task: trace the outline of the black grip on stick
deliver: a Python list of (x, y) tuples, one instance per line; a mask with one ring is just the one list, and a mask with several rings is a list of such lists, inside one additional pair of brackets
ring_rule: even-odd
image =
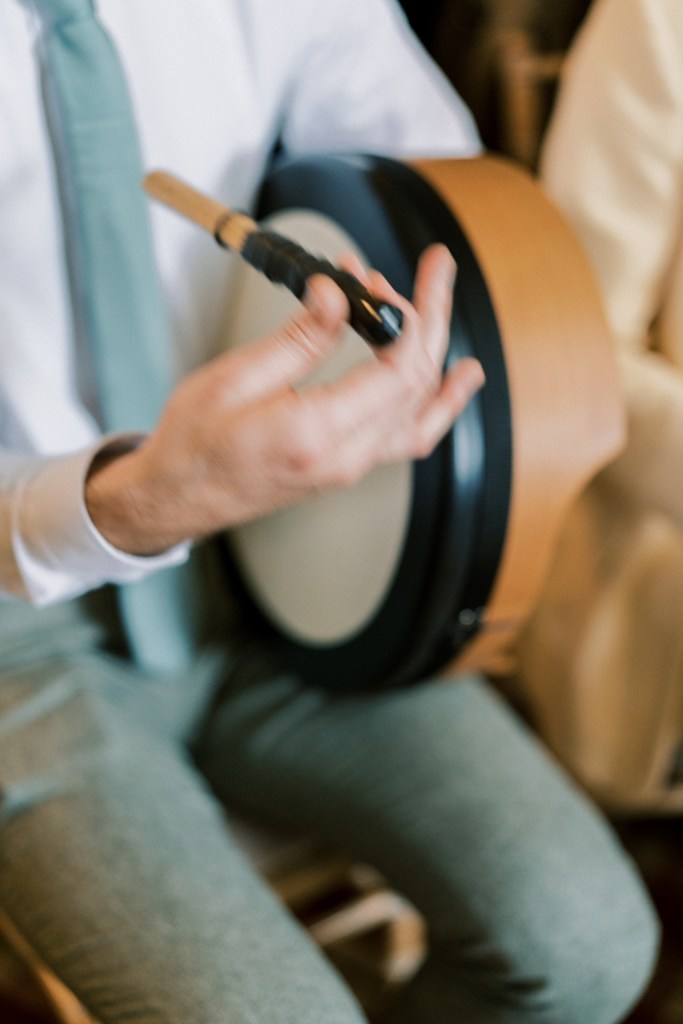
[(316, 274), (321, 273), (331, 278), (344, 292), (350, 307), (349, 323), (358, 334), (371, 344), (380, 346), (388, 344), (397, 338), (401, 330), (403, 317), (399, 309), (374, 295), (353, 275), (334, 266), (331, 262), (314, 256), (298, 244), (274, 232), (258, 230), (248, 236), (241, 249), (243, 258), (273, 282), (284, 285), (300, 300), (303, 296), (308, 278)]

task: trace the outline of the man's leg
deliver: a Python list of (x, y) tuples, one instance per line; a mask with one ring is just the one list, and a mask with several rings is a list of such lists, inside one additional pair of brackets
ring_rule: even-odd
[(325, 840), (376, 866), (426, 916), (431, 952), (421, 973), (407, 988), (388, 1019), (393, 1024), (615, 1024), (639, 994), (651, 970), (657, 942), (657, 925), (639, 880), (610, 831), (507, 708), (482, 682), (471, 679), (372, 696), (338, 697), (302, 688), (285, 678), (237, 689), (224, 697), (198, 747), (198, 762), (223, 800), (274, 824), (317, 833)]
[(222, 811), (173, 736), (162, 705), (154, 718), (158, 685), (141, 677), (132, 679), (122, 663), (88, 652), (78, 654), (65, 639), (73, 624), (63, 620), (51, 650), (44, 642), (50, 618), (40, 615), (41, 631), (30, 644), (27, 630), (13, 658), (6, 659), (0, 680), (0, 904), (22, 936), (103, 1024), (348, 1024), (359, 1024), (364, 1019), (348, 992), (303, 931), (289, 917), (227, 838)]

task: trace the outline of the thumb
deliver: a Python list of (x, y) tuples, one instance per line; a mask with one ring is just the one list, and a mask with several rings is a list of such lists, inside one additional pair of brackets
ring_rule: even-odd
[(304, 307), (318, 324), (324, 329), (338, 330), (340, 325), (348, 319), (349, 313), (348, 301), (338, 285), (329, 277), (323, 274), (316, 274), (307, 281), (307, 288), (303, 299)]

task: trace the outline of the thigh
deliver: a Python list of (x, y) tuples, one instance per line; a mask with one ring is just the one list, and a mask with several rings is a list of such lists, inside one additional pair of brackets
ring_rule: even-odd
[(134, 714), (132, 698), (121, 703), (112, 696), (128, 677), (123, 665), (88, 654), (5, 671), (0, 686), (0, 903), (18, 930), (103, 1024), (158, 1024), (263, 1024), (276, 1020), (285, 1024), (358, 1024), (363, 1019), (352, 1000), (308, 938), (288, 916), (226, 837), (223, 812), (183, 752), (165, 733)]
[(302, 688), (284, 677), (235, 692), (216, 713), (212, 728), (203, 736), (201, 764), (222, 798), (283, 827), (310, 830), (375, 866), (426, 915), (433, 942), (447, 942), (475, 974), (472, 950), (478, 946), (487, 956), (486, 968), (507, 963), (511, 976), (528, 979), (553, 968), (548, 958), (585, 963), (593, 955), (614, 958), (635, 925), (641, 930), (623, 964), (624, 983), (633, 965), (651, 959), (653, 929), (640, 883), (606, 823), (547, 756), (538, 742), (486, 684), (476, 679), (422, 685), (394, 693), (342, 698)]

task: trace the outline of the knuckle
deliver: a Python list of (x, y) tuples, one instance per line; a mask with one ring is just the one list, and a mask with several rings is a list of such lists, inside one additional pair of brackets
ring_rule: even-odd
[(320, 325), (313, 323), (307, 315), (299, 315), (284, 324), (278, 336), (279, 346), (287, 352), (294, 350), (303, 354), (307, 361), (316, 362), (321, 356), (326, 355), (332, 346), (335, 336), (330, 332), (321, 329)]
[(291, 473), (299, 476), (313, 479), (320, 475), (325, 463), (328, 452), (325, 436), (319, 424), (314, 424), (309, 416), (301, 415), (289, 434), (283, 455), (283, 460)]
[(357, 459), (337, 466), (333, 473), (331, 481), (332, 486), (340, 489), (344, 489), (352, 487), (359, 484), (370, 468), (364, 463)]
[(439, 438), (435, 436), (433, 431), (429, 430), (423, 426), (418, 426), (415, 432), (413, 440), (413, 458), (418, 459), (424, 459), (431, 455), (435, 448)]
[(406, 388), (413, 399), (424, 402), (432, 398), (438, 391), (441, 385), (442, 374), (440, 369), (424, 350), (419, 350), (414, 354), (414, 358), (406, 373)]
[(413, 458), (417, 460), (421, 460), (429, 457), (434, 450), (436, 443), (432, 438), (420, 438), (414, 448)]

